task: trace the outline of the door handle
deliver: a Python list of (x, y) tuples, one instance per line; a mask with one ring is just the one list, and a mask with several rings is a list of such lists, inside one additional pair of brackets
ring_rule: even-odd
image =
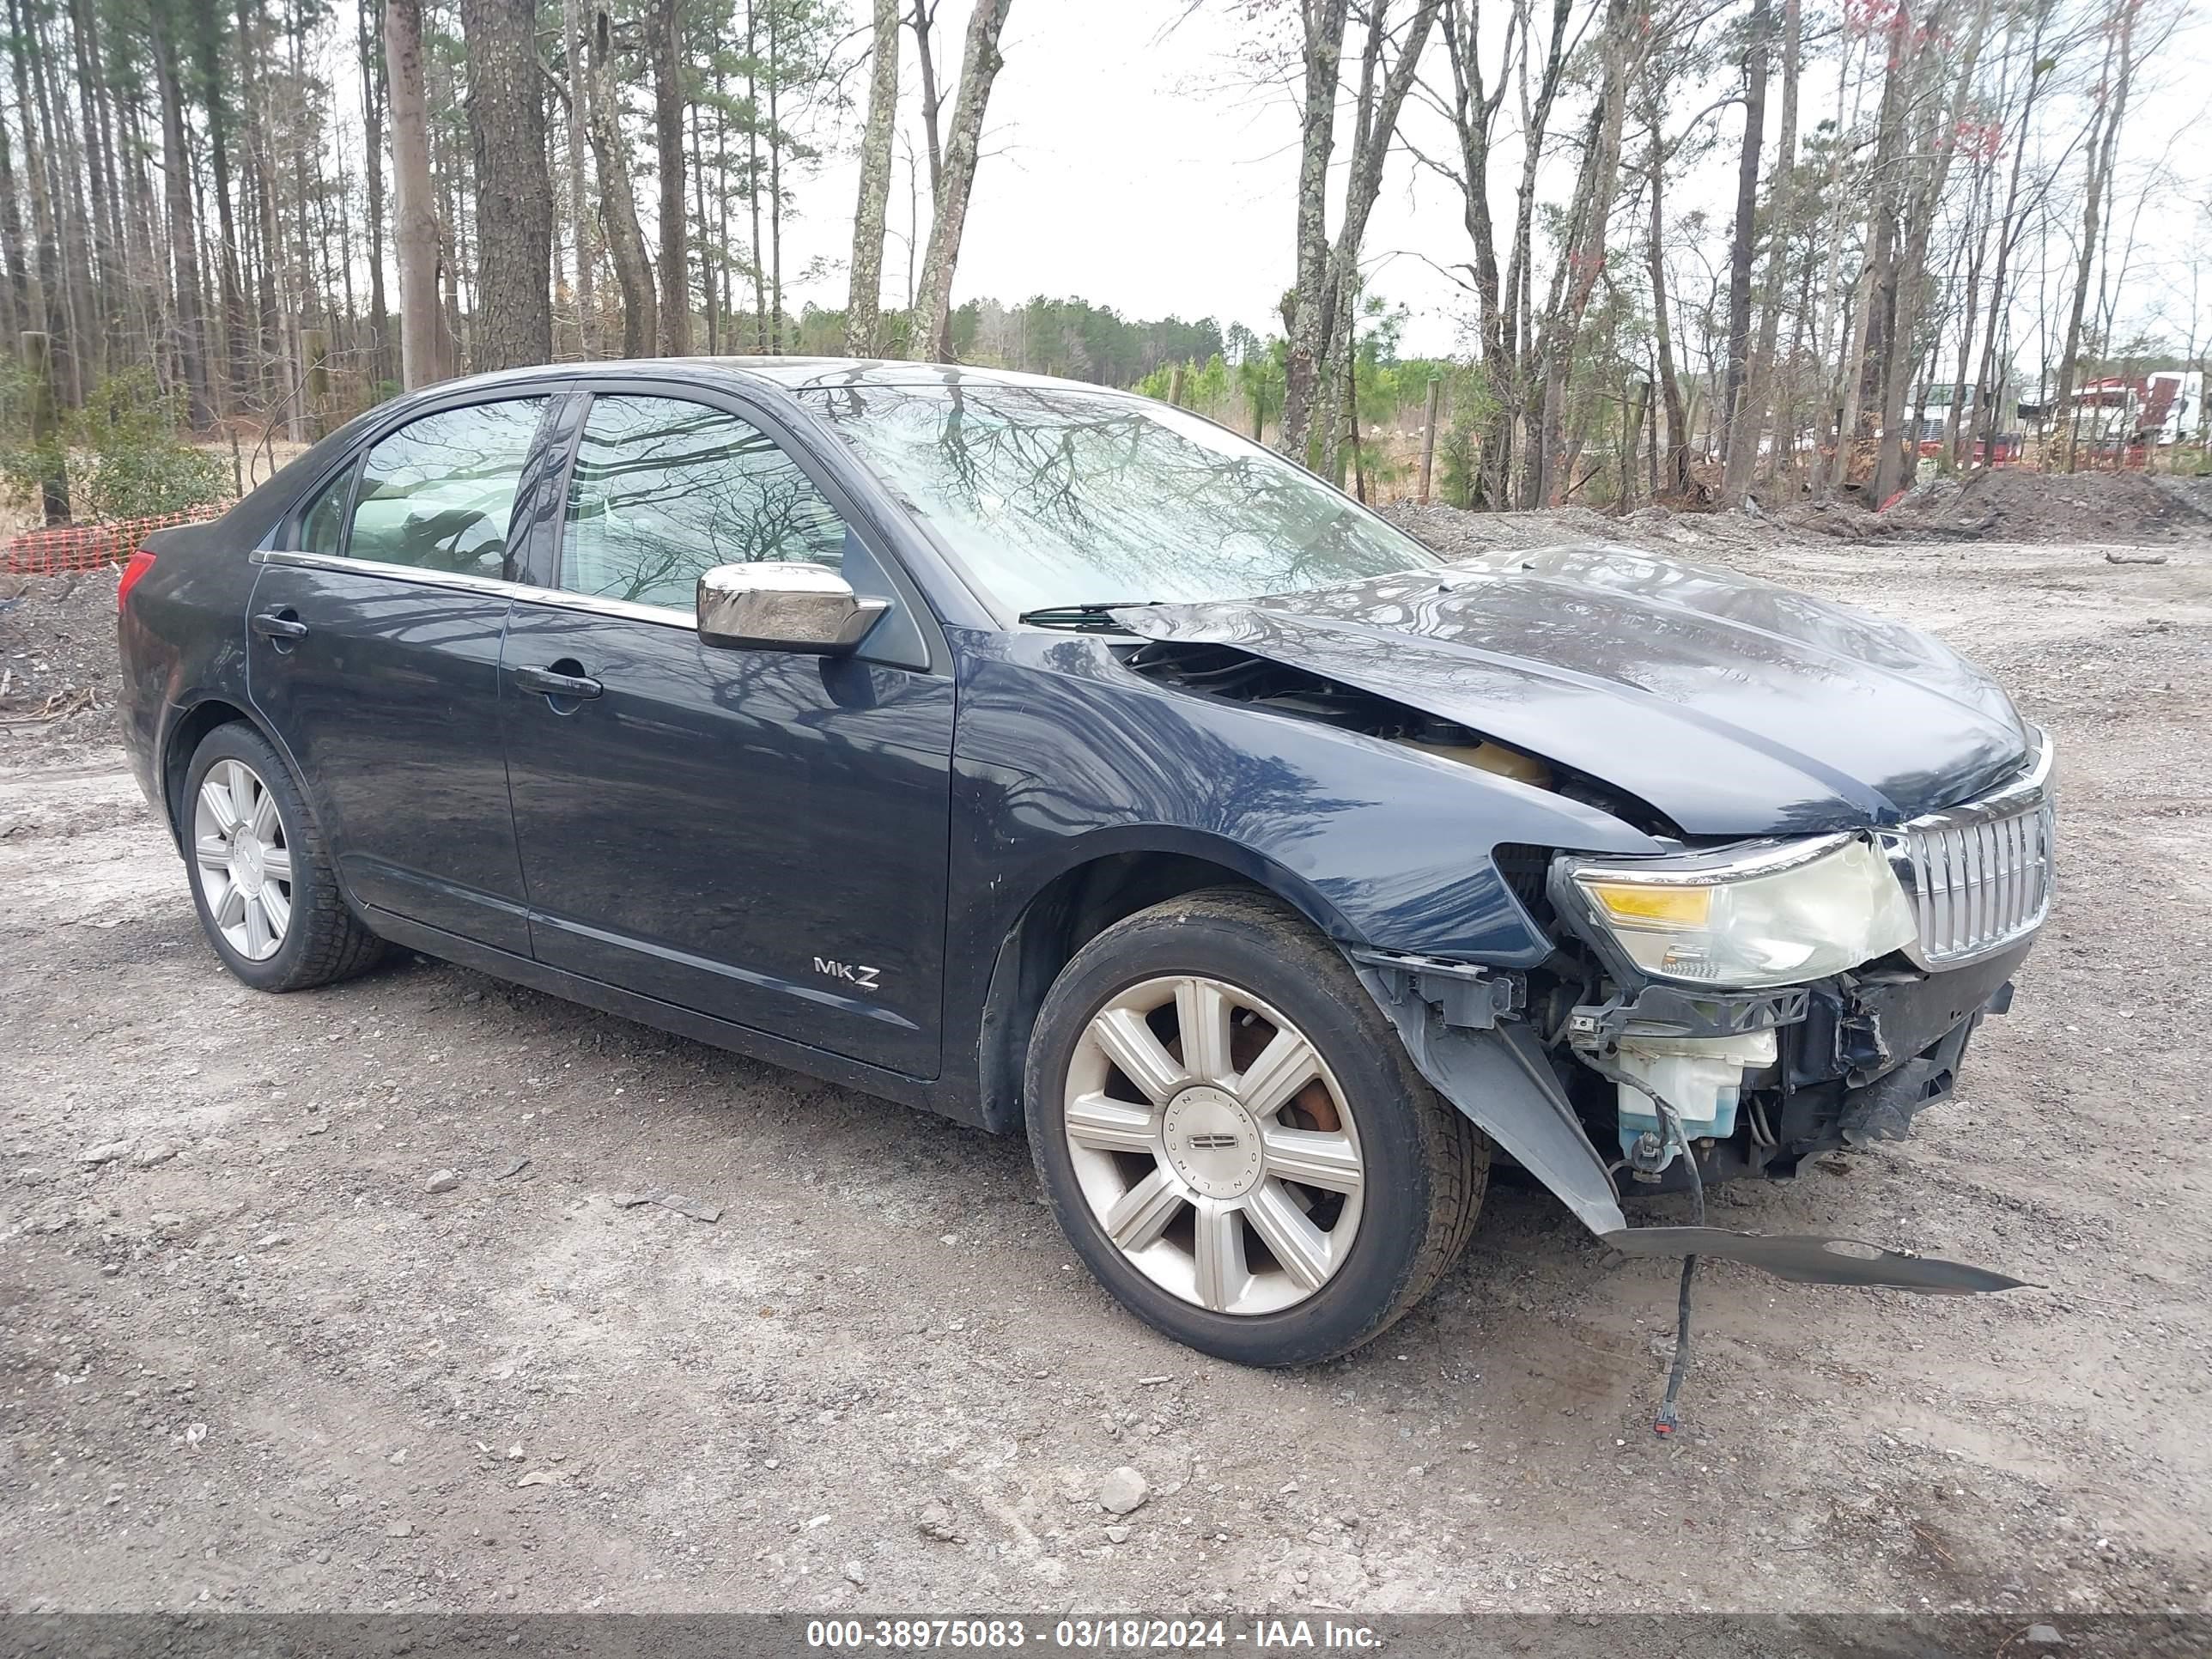
[(272, 611), (256, 614), (250, 618), (250, 627), (254, 633), (273, 640), (296, 640), (306, 637), (309, 631), (307, 625), (291, 616), (281, 612)]
[(548, 667), (531, 665), (513, 669), (513, 680), (520, 688), (556, 698), (580, 699), (598, 698), (603, 692), (600, 681), (583, 676), (560, 672)]

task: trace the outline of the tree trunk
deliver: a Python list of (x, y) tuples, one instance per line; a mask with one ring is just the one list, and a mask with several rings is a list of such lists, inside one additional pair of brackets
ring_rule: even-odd
[(533, 0), (461, 0), (460, 13), (467, 46), (469, 80), (467, 106), (475, 175), (477, 264), (472, 366), (479, 370), (538, 365), (552, 361), (551, 267), (553, 203), (547, 156), (544, 92), (533, 38), (537, 7)]
[(380, 15), (366, 0), (359, 6), (358, 41), (364, 128), (364, 156), (371, 343), (368, 372), (373, 383), (391, 380), (390, 320), (384, 268), (386, 207), (384, 162), (384, 109), (386, 95), (383, 54), (379, 49), (377, 21)]
[(13, 160), (4, 119), (0, 119), (0, 337), (13, 339), (33, 321), (30, 300), (30, 276), (25, 258), (25, 244)]
[(2099, 243), (2100, 218), (2133, 74), (2132, 33), (2136, 8), (2122, 0), (2114, 5), (2118, 25), (2107, 50), (2106, 74), (2099, 90), (2104, 91), (2115, 53), (2118, 63), (2117, 81), (2107, 96), (2099, 98), (2089, 135), (2082, 222), (2053, 411), (2063, 433), (2059, 459), (2063, 471), (2075, 471), (2077, 428), (2072, 410), (2081, 331), (2092, 266)]
[(1651, 206), (1647, 254), (1651, 290), (1656, 354), (1667, 430), (1667, 453), (1663, 486), (1679, 499), (1686, 495), (1689, 486), (1688, 421), (1677, 376), (1673, 350), (1663, 252), (1662, 181), (1665, 159), (1655, 131), (1650, 178)]
[(635, 358), (650, 356), (657, 334), (656, 303), (643, 234), (636, 214), (626, 143), (617, 118), (616, 96), (611, 82), (611, 22), (605, 9), (593, 14), (587, 125), (599, 174), (604, 230), (623, 307), (623, 356)]
[(1964, 289), (1964, 319), (1959, 331), (1955, 366), (1946, 414), (1942, 452), (1946, 465), (1956, 470), (1964, 461), (1966, 394), (1984, 270), (1989, 250), (1988, 198), (1992, 166), (1986, 161), (1979, 165), (1969, 195), (1967, 217), (1964, 230), (1967, 248)]
[[(1382, 58), (1388, 6), (1376, 3), (1370, 16), (1369, 46), (1363, 57), (1360, 88), (1355, 108), (1352, 155), (1346, 176), (1343, 215), (1328, 264), (1328, 307), (1324, 311), (1322, 337), (1331, 352), (1352, 337), (1349, 330), (1334, 326), (1334, 307), (1349, 304), (1361, 287), (1357, 266), (1364, 232), (1380, 190), (1384, 163), (1442, 0), (1418, 0), (1417, 8), (1400, 41), (1398, 56), (1383, 76), (1378, 92), (1375, 76)], [(1334, 364), (1323, 363), (1324, 379), (1334, 371)], [(1337, 472), (1333, 464), (1328, 469), (1334, 480)]]
[(162, 115), (164, 167), (175, 294), (178, 347), (187, 393), (188, 418), (196, 430), (206, 428), (213, 419), (206, 360), (195, 207), (188, 167), (183, 107), (174, 48), (159, 5), (149, 13), (151, 46)]
[[(1460, 155), (1463, 219), (1474, 253), (1472, 273), (1479, 304), (1482, 362), (1494, 389), (1510, 379), (1508, 318), (1503, 306), (1489, 180), (1492, 126), (1510, 83), (1503, 73), (1494, 90), (1485, 86), (1476, 30), (1480, 14), (1478, 0), (1450, 0), (1441, 15), (1453, 86), (1453, 117)], [(1510, 426), (1500, 421), (1482, 460), (1486, 495), (1492, 505), (1503, 499), (1503, 466)]]
[(784, 295), (781, 271), (781, 223), (782, 220), (781, 162), (787, 140), (780, 122), (780, 106), (783, 71), (779, 48), (779, 12), (772, 3), (767, 9), (768, 58), (767, 67), (770, 274), (770, 315), (769, 350), (779, 354), (786, 349)]
[[(1794, 227), (1796, 143), (1803, 36), (1802, 0), (1784, 0), (1783, 84), (1776, 149), (1767, 190), (1768, 246), (1760, 298), (1758, 337), (1752, 349), (1736, 426), (1742, 441), (1732, 444), (1724, 477), (1724, 496), (1730, 502), (1740, 501), (1750, 488), (1773, 391), (1774, 365), (1786, 283), (1787, 250)], [(1775, 454), (1778, 463), (1779, 434)]]
[(940, 191), (943, 164), (941, 141), (941, 95), (936, 82), (934, 53), (931, 37), (937, 0), (915, 0), (911, 22), (916, 34), (921, 95), (921, 111), (927, 150), (931, 198), (934, 203)]
[(713, 356), (718, 353), (718, 306), (714, 268), (714, 252), (709, 240), (706, 188), (706, 168), (699, 101), (693, 101), (689, 111), (692, 157), (691, 173), (696, 214), (696, 240), (693, 250), (699, 267), (705, 355)]
[(762, 175), (759, 154), (760, 122), (756, 53), (757, 9), (749, 3), (746, 9), (746, 120), (747, 153), (746, 188), (750, 222), (750, 247), (756, 319), (755, 351), (764, 354), (769, 349), (766, 288), (766, 269), (761, 224), (760, 196)]
[(998, 42), (1012, 0), (977, 0), (966, 37), (957, 100), (946, 146), (931, 235), (923, 267), (909, 356), (914, 361), (944, 361), (950, 358), (951, 292), (969, 198), (979, 158), (981, 134), (991, 85), (1002, 64)]
[(1730, 260), (1728, 356), (1724, 391), (1723, 502), (1737, 506), (1750, 477), (1759, 422), (1746, 417), (1744, 391), (1748, 374), (1752, 334), (1751, 283), (1757, 240), (1756, 220), (1759, 168), (1764, 131), (1771, 14), (1769, 0), (1752, 0), (1745, 62), (1745, 129), (1741, 148)]
[[(24, 176), (36, 249), (28, 294), (30, 319), (35, 330), (46, 335), (48, 353), (55, 349), (55, 336), (66, 337), (67, 319), (62, 307), (59, 263), (48, 157), (35, 119), (29, 63), (36, 50), (26, 9), (19, 0), (10, 0), (9, 36), (18, 114), (22, 125)], [(164, 268), (159, 284), (165, 289), (168, 283), (168, 271)]]
[(691, 317), (684, 196), (684, 175), (683, 61), (678, 0), (654, 0), (651, 33), (659, 196), (659, 334), (662, 356), (682, 356), (691, 354)]
[[(96, 370), (97, 323), (88, 281), (91, 263), (82, 197), (75, 185), (83, 177), (83, 164), (69, 118), (67, 101), (55, 91), (52, 69), (62, 57), (55, 42), (46, 34), (43, 20), (36, 20), (33, 27), (32, 59), (39, 113), (46, 135), (45, 149), (52, 172), (51, 183), (58, 238), (58, 292), (65, 332), (64, 337), (71, 401), (82, 404)], [(208, 345), (203, 320), (202, 360), (204, 371)]]
[[(1863, 276), (1867, 287), (1854, 416), (1839, 434), (1837, 459), (1838, 479), (1848, 479), (1850, 454), (1862, 439), (1873, 439), (1880, 429), (1887, 368), (1892, 355), (1911, 349), (1896, 340), (1899, 280), (1899, 236), (1902, 173), (1907, 144), (1905, 131), (1918, 52), (1918, 29), (1909, 0), (1903, 0), (1888, 21), (1889, 53), (1877, 118), (1873, 166), (1875, 191)], [(1893, 430), (1882, 441), (1892, 448), (1897, 435)], [(1887, 498), (1876, 483), (1875, 505)]]
[(395, 252), (400, 294), (400, 329), (403, 380), (407, 390), (427, 385), (442, 377), (439, 352), (437, 273), (439, 233), (433, 198), (422, 32), (422, 0), (385, 0), (386, 58), (390, 94), (392, 136)]
[[(88, 203), (92, 244), (96, 339), (90, 343), (104, 367), (119, 310), (116, 295), (117, 250), (111, 227), (104, 128), (99, 107), (100, 85), (95, 18), (90, 0), (72, 0), (70, 14), (76, 64), (85, 168), (86, 198)], [(210, 127), (214, 125), (213, 106), (221, 102), (219, 90), (210, 82)]]
[(1532, 462), (1523, 503), (1533, 507), (1551, 504), (1559, 477), (1565, 394), (1574, 345), (1605, 263), (1606, 236), (1617, 184), (1628, 82), (1648, 46), (1644, 15), (1629, 0), (1608, 0), (1598, 46), (1600, 92), (1589, 118), (1582, 164), (1536, 353), (1541, 392), (1532, 428)]
[(1318, 373), (1327, 343), (1329, 295), (1329, 252), (1326, 220), (1328, 174), (1334, 141), (1338, 81), (1348, 0), (1320, 0), (1307, 8), (1304, 46), (1304, 95), (1297, 211), (1295, 302), (1286, 365), (1285, 404), (1279, 438), (1279, 449), (1303, 465), (1306, 461)]
[(1920, 57), (1931, 66), (1936, 89), (1921, 149), (1927, 153), (1916, 188), (1906, 197), (1901, 271), (1907, 282), (1897, 289), (1891, 325), (1892, 344), (1882, 393), (1882, 439), (1874, 481), (1877, 501), (1888, 499), (1911, 479), (1917, 452), (1917, 427), (1910, 436), (1904, 427), (1905, 404), (1920, 356), (1917, 335), (1929, 252), (1957, 142), (1957, 134), (1976, 91), (1976, 71), (1981, 48), (1988, 34), (1993, 0), (1982, 0), (1962, 31), (1959, 65), (1948, 89), (1942, 88), (1943, 62), (1934, 52), (1923, 49)]
[(596, 251), (592, 245), (587, 201), (586, 143), (588, 45), (581, 0), (564, 0), (563, 37), (568, 70), (567, 134), (572, 223), (576, 275), (577, 348), (586, 359), (595, 354), (598, 336), (595, 301)]
[(2039, 8), (2030, 48), (2030, 82), (2011, 135), (2014, 149), (1990, 285), (1980, 367), (1976, 385), (1976, 422), (1982, 441), (1982, 464), (1991, 464), (2002, 424), (1997, 401), (2003, 378), (1996, 362), (1999, 327), (2005, 310), (2010, 253), (2026, 228), (2027, 214), (2018, 210), (2022, 168), (2028, 145), (2027, 141), (2035, 105), (2047, 76), (2042, 46), (2049, 11)]
[(875, 0), (872, 69), (867, 118), (860, 154), (860, 177), (851, 260), (844, 346), (849, 357), (874, 357), (882, 350), (878, 337), (881, 276), (898, 87), (899, 0)]

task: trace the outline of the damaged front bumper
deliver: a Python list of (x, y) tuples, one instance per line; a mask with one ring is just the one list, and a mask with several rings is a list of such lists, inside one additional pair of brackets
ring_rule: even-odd
[[(2027, 941), (1950, 973), (1870, 968), (1802, 987), (1753, 992), (1709, 992), (1652, 984), (1570, 1011), (1547, 1045), (1528, 1017), (1524, 979), (1479, 966), (1364, 949), (1351, 952), (1352, 964), (1427, 1080), (1609, 1244), (1632, 1256), (1723, 1256), (1798, 1281), (1946, 1292), (2003, 1290), (2025, 1282), (1980, 1268), (1824, 1237), (1751, 1235), (1707, 1227), (1630, 1227), (1621, 1209), (1618, 1171), (1646, 1193), (1687, 1188), (1691, 1177), (1668, 1139), (1617, 1103), (1686, 1079), (1697, 1098), (1680, 1115), (1703, 1184), (1752, 1174), (1788, 1175), (1802, 1158), (1827, 1149), (1907, 1134), (1913, 1115), (1950, 1093), (1965, 1045), (1983, 1017), (2008, 1006), (2011, 972), (2029, 947)], [(1599, 1151), (1617, 1123), (1620, 1152)]]

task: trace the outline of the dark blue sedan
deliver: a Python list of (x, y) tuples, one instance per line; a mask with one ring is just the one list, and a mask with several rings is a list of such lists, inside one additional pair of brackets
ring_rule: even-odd
[(1791, 1170), (1814, 1152), (1897, 1135), (1949, 1091), (1974, 1026), (2002, 1009), (2051, 898), (2051, 750), (1988, 679), (1925, 635), (1765, 585), (1613, 546), (1574, 546), (1449, 563), (1293, 464), (1190, 413), (1127, 394), (1031, 377), (921, 365), (741, 359), (550, 368), (438, 386), (356, 419), (213, 523), (159, 532), (129, 564), (121, 589), (128, 745), (141, 782), (174, 832), (211, 947), (249, 986), (289, 991), (360, 972), (391, 942), (999, 1132), (1026, 1128), (1044, 1188), (1075, 1249), (1132, 1311), (1195, 1348), (1249, 1364), (1306, 1364), (1370, 1340), (1435, 1284), (1472, 1230), (1492, 1159), (1518, 1165), (1632, 1255), (1726, 1254), (1794, 1278), (1960, 1290), (2010, 1281), (1917, 1256), (1626, 1220), (1623, 1198)]

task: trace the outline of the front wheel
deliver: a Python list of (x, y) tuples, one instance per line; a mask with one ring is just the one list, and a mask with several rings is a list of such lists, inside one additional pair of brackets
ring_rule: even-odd
[(1046, 998), (1031, 1041), (1024, 1095), (1033, 1154), (1049, 1201), (1071, 1243), (1109, 1291), (1139, 1317), (1191, 1347), (1242, 1364), (1294, 1366), (1328, 1359), (1371, 1340), (1426, 1293), (1461, 1250), (1479, 1210), (1487, 1169), (1486, 1141), (1415, 1072), (1399, 1039), (1336, 950), (1288, 908), (1264, 894), (1224, 888), (1167, 902), (1109, 927), (1070, 961)]

